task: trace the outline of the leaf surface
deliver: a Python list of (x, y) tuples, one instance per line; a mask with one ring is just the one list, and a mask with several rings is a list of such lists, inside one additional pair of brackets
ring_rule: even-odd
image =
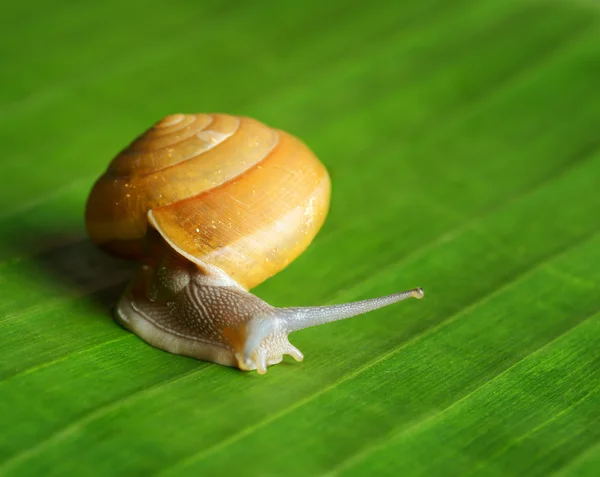
[[(10, 2), (1, 6), (0, 156), (0, 296), (0, 475), (329, 475), (549, 476), (596, 475), (600, 472), (600, 151), (600, 5), (592, 0), (431, 0), (351, 2), (171, 2)], [(283, 362), (263, 377), (154, 350), (111, 321), (111, 310), (135, 265), (105, 257), (84, 237), (83, 210), (91, 185), (118, 151), (156, 120), (169, 113), (215, 111), (251, 116), (298, 136), (316, 152), (332, 174), (332, 209), (324, 227), (310, 248), (284, 271), (254, 290), (262, 299), (279, 306), (337, 303), (423, 286), (426, 299), (407, 302), (358, 318), (294, 333), (290, 340), (307, 355), (304, 363)]]

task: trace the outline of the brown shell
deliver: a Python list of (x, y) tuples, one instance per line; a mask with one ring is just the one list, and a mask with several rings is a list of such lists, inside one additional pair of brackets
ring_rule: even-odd
[(164, 118), (132, 143), (113, 160), (105, 173), (94, 185), (87, 203), (86, 222), (88, 233), (94, 242), (112, 254), (133, 259), (143, 259), (150, 217), (154, 227), (178, 251), (199, 261), (218, 267), (248, 290), (284, 268), (308, 246), (324, 222), (329, 207), (330, 183), (327, 171), (311, 151), (298, 139), (282, 131), (272, 129), (253, 119), (220, 114), (176, 114)]

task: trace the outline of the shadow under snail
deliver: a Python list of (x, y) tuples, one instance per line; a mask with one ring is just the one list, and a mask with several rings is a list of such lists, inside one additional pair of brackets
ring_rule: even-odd
[(116, 157), (93, 187), (86, 206), (86, 228), (93, 242), (108, 253), (141, 262), (141, 268), (118, 302), (114, 316), (120, 324), (153, 346), (170, 352), (265, 374), (268, 366), (280, 362), (286, 353), (301, 362), (303, 354), (288, 341), (288, 334), (297, 330), (365, 313), (410, 297), (421, 298), (424, 292), (419, 288), (383, 297), (332, 306), (277, 308), (271, 306), (248, 291), (284, 268), (305, 250), (320, 229), (329, 210), (330, 180), (325, 167), (301, 141), (285, 132), (271, 128), (253, 119), (222, 114), (174, 114), (166, 117), (140, 136)]

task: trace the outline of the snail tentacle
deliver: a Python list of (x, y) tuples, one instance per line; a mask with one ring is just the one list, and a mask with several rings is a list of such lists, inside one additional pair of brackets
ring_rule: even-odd
[(279, 308), (277, 313), (281, 320), (286, 331), (291, 332), (360, 315), (398, 302), (412, 297), (420, 299), (425, 295), (421, 288), (416, 288), (410, 290), (389, 295), (365, 300), (335, 305), (323, 306)]

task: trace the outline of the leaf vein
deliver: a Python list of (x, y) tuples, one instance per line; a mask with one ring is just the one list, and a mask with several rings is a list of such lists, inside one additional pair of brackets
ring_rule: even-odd
[[(541, 346), (521, 358), (499, 373), (493, 376), (471, 391), (457, 400), (452, 402), (446, 407), (416, 422), (412, 425), (396, 433), (392, 433), (386, 440), (374, 445), (365, 448), (337, 466), (325, 474), (327, 476), (334, 476), (339, 472), (352, 467), (362, 461), (370, 455), (378, 450), (386, 447), (392, 439), (396, 439), (402, 436), (410, 435), (422, 427), (439, 418), (457, 406), (463, 404), (479, 392), (491, 385), (494, 385), (497, 380), (502, 378), (524, 362), (544, 351), (549, 347), (561, 340), (594, 318), (598, 316), (600, 310), (595, 310), (581, 321), (564, 331)], [(577, 402), (581, 401), (591, 393), (588, 393)], [(564, 412), (576, 403), (561, 411)]]
[(77, 420), (57, 432), (52, 434), (35, 445), (15, 455), (0, 465), (0, 473), (14, 467), (28, 458), (40, 452), (46, 447), (72, 435), (88, 423), (93, 421), (121, 407), (127, 403), (145, 395), (162, 390), (166, 387), (171, 385), (190, 376), (194, 376), (212, 366), (212, 363), (200, 363), (199, 368), (187, 371), (183, 373), (167, 379), (151, 386), (145, 387), (108, 404), (100, 407)]

